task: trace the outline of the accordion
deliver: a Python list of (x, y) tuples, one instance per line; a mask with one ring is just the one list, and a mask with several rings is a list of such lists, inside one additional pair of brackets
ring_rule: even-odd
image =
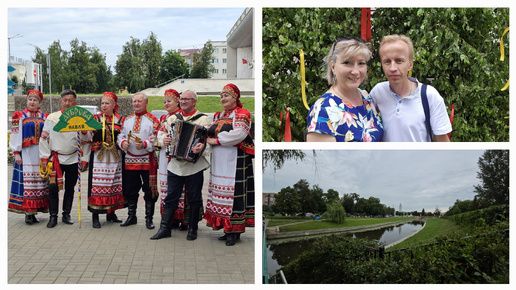
[(203, 143), (206, 141), (207, 131), (205, 127), (203, 126), (187, 122), (183, 120), (178, 120), (171, 124), (171, 128), (169, 131), (169, 135), (172, 140), (171, 144), (166, 147), (166, 152), (167, 156), (181, 160), (196, 163), (204, 151), (205, 146), (200, 153), (194, 154), (191, 149), (199, 143)]

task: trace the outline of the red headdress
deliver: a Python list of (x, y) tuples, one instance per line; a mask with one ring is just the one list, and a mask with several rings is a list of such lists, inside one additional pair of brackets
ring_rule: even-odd
[(29, 90), (27, 93), (27, 97), (32, 96), (37, 96), (39, 98), (40, 102), (43, 101), (43, 95), (40, 91), (36, 90)]
[(179, 94), (176, 90), (172, 89), (169, 89), (164, 92), (165, 99), (170, 98), (174, 99), (177, 102), (179, 102), (180, 95)]
[(117, 103), (118, 98), (117, 95), (112, 92), (104, 92), (104, 93), (103, 97), (106, 98), (110, 99), (114, 104), (115, 105), (114, 110), (115, 113), (119, 108), (118, 104)]
[(224, 92), (228, 93), (236, 99), (238, 108), (239, 107), (242, 108), (243, 106), (239, 99), (240, 97), (240, 91), (236, 85), (230, 83), (230, 84), (225, 85), (221, 93), (225, 93)]

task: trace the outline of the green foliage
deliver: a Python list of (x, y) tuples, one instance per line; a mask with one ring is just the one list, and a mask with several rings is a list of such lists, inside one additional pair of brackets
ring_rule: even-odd
[(161, 71), (161, 82), (166, 82), (181, 76), (184, 76), (184, 78), (188, 78), (189, 74), (189, 67), (185, 60), (181, 56), (179, 51), (175, 50), (169, 50), (164, 53), (163, 59), (163, 67)]
[(403, 283), (408, 284), (455, 283), (509, 283), (509, 244), (508, 235), (495, 231), (486, 234), (468, 239), (458, 239), (451, 242), (444, 238), (441, 242), (430, 246), (413, 248), (409, 251), (395, 252), (383, 259), (374, 258), (369, 249), (380, 247), (376, 242), (365, 240), (342, 237), (337, 235), (326, 238), (322, 238), (314, 244), (312, 249), (303, 253), (296, 259), (282, 269), (289, 284), (305, 283), (310, 284), (326, 283), (339, 284), (356, 284), (360, 283), (383, 284)]
[(486, 227), (490, 227), (495, 225), (508, 226), (509, 214), (509, 205), (495, 205), (487, 208), (480, 209), (476, 210), (453, 215), (446, 217), (462, 227), (473, 228)]
[[(385, 80), (377, 51), (382, 37), (391, 34), (405, 34), (413, 40), (415, 51), (414, 67), (411, 75), (426, 83), (431, 83), (443, 97), (449, 113), (451, 105), (455, 106), (452, 141), (486, 141), (505, 142), (509, 141), (508, 122), (505, 118), (509, 115), (509, 91), (500, 91), (509, 78), (508, 36), (504, 38), (505, 61), (500, 61), (500, 39), (509, 22), (509, 8), (377, 8), (372, 17), (373, 57), (368, 64), (368, 75), (370, 82), (362, 87), (368, 91), (376, 84)], [(301, 99), (301, 77), (299, 71), (299, 49), (304, 48), (307, 86), (306, 93), (309, 106), (329, 88), (323, 77), (323, 59), (335, 39), (342, 36), (360, 37), (360, 24), (361, 8), (263, 8), (263, 141), (281, 141), (284, 127), (279, 118), (281, 112), (290, 111), (293, 141), (303, 141), (306, 130), (306, 117), (308, 112)]]
[(341, 8), (263, 8), (263, 25), (262, 29), (263, 61), (262, 79), (263, 83), (263, 132), (262, 137), (264, 142), (281, 141), (285, 123), (280, 122), (280, 113), (289, 111), (291, 124), (293, 141), (303, 141), (306, 129), (306, 117), (308, 112), (303, 104), (301, 95), (300, 54), (300, 49), (303, 49), (305, 62), (306, 93), (309, 105), (313, 104), (317, 99), (328, 87), (327, 82), (322, 78), (324, 74), (321, 68), (324, 58), (334, 40), (342, 35), (359, 36), (360, 32), (360, 8), (351, 9)]
[(486, 150), (479, 159), (478, 163), (480, 171), (477, 173), (477, 177), (481, 180), (481, 185), (475, 186), (476, 197), (484, 204), (489, 206), (490, 205), (500, 204), (507, 205), (509, 204), (509, 150)]
[(327, 205), (327, 210), (324, 215), (324, 218), (338, 224), (342, 224), (345, 220), (346, 213), (341, 203), (337, 202), (333, 202), (328, 204)]
[(214, 49), (211, 43), (208, 42), (200, 53), (196, 52), (193, 56), (193, 63), (190, 74), (191, 74), (190, 78), (210, 78), (215, 68), (212, 63), (214, 57), (212, 56)]

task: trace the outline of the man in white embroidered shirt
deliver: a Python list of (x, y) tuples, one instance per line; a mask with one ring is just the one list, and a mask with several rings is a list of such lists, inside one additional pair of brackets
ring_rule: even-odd
[[(146, 95), (142, 93), (136, 93), (133, 97), (133, 107), (134, 113), (126, 117), (122, 125), (122, 129), (118, 137), (117, 142), (120, 148), (125, 152), (125, 169), (123, 177), (123, 193), (128, 205), (128, 216), (126, 221), (121, 224), (122, 227), (137, 224), (136, 212), (140, 188), (144, 193), (146, 226), (149, 230), (154, 228), (153, 219), (155, 204), (158, 198), (157, 183), (157, 163), (154, 154), (154, 144), (153, 140), (156, 136), (159, 125), (158, 119), (147, 111), (148, 99)], [(136, 136), (136, 138), (132, 138), (128, 135)]]
[(388, 81), (379, 83), (371, 90), (370, 94), (378, 107), (384, 127), (384, 135), (382, 141), (393, 142), (429, 142), (433, 139), (438, 142), (450, 142), (448, 135), (452, 130), (451, 123), (443, 99), (434, 87), (427, 85), (426, 93), (428, 101), (431, 132), (428, 132), (421, 94), (422, 84), (417, 79), (407, 77), (413, 66), (414, 51), (412, 41), (408, 37), (401, 35), (389, 35), (383, 37), (379, 51), (383, 70)]

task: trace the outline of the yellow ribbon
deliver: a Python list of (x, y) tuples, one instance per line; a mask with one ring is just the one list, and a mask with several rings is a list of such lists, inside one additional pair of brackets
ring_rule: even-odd
[[(509, 27), (507, 28), (506, 28), (502, 35), (500, 42), (500, 50), (501, 54), (500, 61), (504, 61), (504, 54), (503, 39), (504, 35), (509, 31)], [(506, 90), (509, 86), (509, 79), (506, 84), (501, 90), (502, 91)]]
[(305, 69), (304, 58), (304, 54), (302, 49), (300, 49), (300, 65), (301, 81), (302, 97), (303, 103), (307, 110), (310, 110), (310, 108), (307, 103), (305, 89), (305, 85), (307, 85), (305, 78)]

